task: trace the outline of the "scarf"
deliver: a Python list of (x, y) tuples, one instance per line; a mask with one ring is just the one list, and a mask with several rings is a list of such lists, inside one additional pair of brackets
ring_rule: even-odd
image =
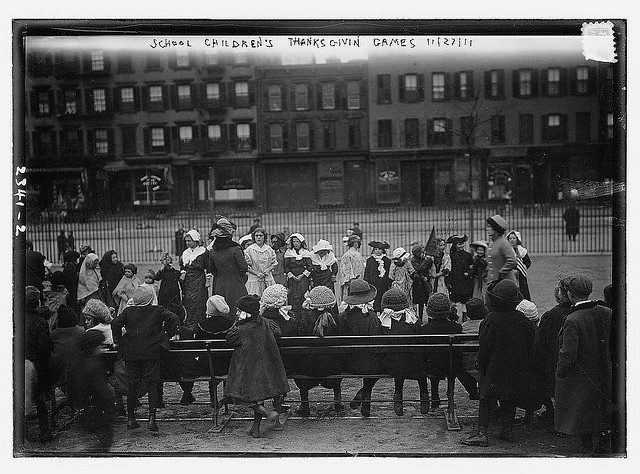
[(391, 329), (392, 320), (400, 321), (404, 314), (405, 318), (405, 322), (408, 324), (415, 324), (418, 320), (414, 311), (410, 308), (406, 308), (399, 311), (395, 311), (389, 308), (385, 308), (378, 317), (380, 321), (382, 326)]
[(219, 216), (214, 225), (210, 233), (210, 236), (219, 237), (231, 237), (235, 231), (237, 227), (234, 223), (230, 222), (226, 217)]
[(311, 254), (311, 259), (312, 265), (316, 265), (320, 267), (320, 270), (324, 271), (325, 270), (332, 265), (337, 262), (334, 252), (329, 251), (329, 253), (320, 258), (317, 253)]
[(100, 275), (98, 268), (88, 268), (87, 264), (98, 260), (99, 258), (95, 253), (89, 253), (83, 261), (79, 272), (78, 289), (77, 297), (79, 301), (97, 291), (99, 287)]
[(347, 304), (345, 301), (341, 302), (339, 308), (339, 312), (343, 312), (351, 309), (356, 308), (360, 309), (363, 314), (368, 314), (370, 311), (374, 311), (373, 302), (363, 303), (364, 304), (355, 305)]
[(378, 265), (379, 277), (382, 278), (386, 275), (386, 270), (384, 266), (384, 253), (383, 255), (376, 256), (378, 255), (372, 255), (373, 258), (377, 261)]
[(293, 258), (296, 260), (300, 260), (303, 258), (312, 258), (312, 254), (306, 249), (301, 248), (297, 253), (295, 249), (287, 249), (284, 255), (284, 258)]
[(316, 319), (313, 330), (313, 335), (320, 337), (324, 337), (325, 333), (329, 334), (334, 333), (337, 328), (337, 325), (332, 315), (328, 312), (324, 312)]
[(206, 248), (199, 246), (193, 249), (187, 247), (182, 254), (181, 258), (184, 265), (189, 265), (193, 263), (197, 257), (205, 253)]

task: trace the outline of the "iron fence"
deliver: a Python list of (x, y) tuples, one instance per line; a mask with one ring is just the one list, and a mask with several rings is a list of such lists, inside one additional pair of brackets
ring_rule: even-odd
[[(310, 211), (289, 211), (261, 212), (240, 211), (225, 214), (238, 225), (236, 239), (247, 233), (255, 217), (259, 217), (264, 228), (271, 234), (281, 231), (286, 233), (299, 232), (306, 237), (309, 247), (322, 238), (331, 242), (338, 257), (344, 253), (342, 239), (355, 222), (359, 223), (365, 244), (371, 240), (386, 240), (392, 248), (403, 246), (409, 251), (413, 242), (426, 243), (432, 227), (438, 237), (446, 237), (454, 233), (468, 234), (470, 240), (487, 239), (486, 218), (498, 213), (506, 219), (512, 229), (520, 231), (524, 245), (533, 254), (565, 254), (608, 253), (612, 251), (612, 227), (613, 217), (611, 203), (572, 203), (580, 212), (579, 233), (575, 242), (570, 241), (565, 233), (563, 214), (569, 206), (561, 204), (535, 204), (518, 206), (505, 204), (479, 203), (471, 206), (431, 207), (402, 207), (355, 209), (325, 209)], [(27, 222), (27, 238), (34, 242), (34, 247), (56, 264), (58, 255), (56, 238), (61, 230), (72, 231), (77, 249), (83, 244), (89, 244), (99, 254), (111, 249), (116, 250), (124, 262), (157, 262), (164, 251), (175, 254), (175, 232), (180, 224), (187, 230), (194, 228), (206, 237), (211, 226), (212, 216), (210, 212), (187, 212), (157, 215), (142, 212), (126, 214), (76, 214), (65, 218), (46, 216)]]

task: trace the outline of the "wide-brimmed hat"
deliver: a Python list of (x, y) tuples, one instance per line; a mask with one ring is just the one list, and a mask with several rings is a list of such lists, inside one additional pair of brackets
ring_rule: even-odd
[(373, 240), (368, 243), (368, 247), (369, 246), (373, 248), (377, 248), (385, 250), (390, 248), (390, 244), (385, 241), (382, 242)]
[(236, 308), (241, 310), (254, 316), (258, 316), (260, 309), (260, 299), (257, 295), (253, 294), (251, 295), (245, 295), (240, 298), (236, 301)]
[(324, 308), (333, 306), (337, 302), (334, 294), (329, 288), (325, 286), (320, 285), (314, 287), (309, 293), (309, 306), (312, 308)]
[(64, 262), (68, 263), (69, 262), (74, 262), (80, 258), (80, 253), (74, 250), (67, 250), (64, 254), (63, 258)]
[(446, 241), (446, 243), (451, 244), (465, 243), (468, 239), (467, 235), (458, 234), (454, 234), (449, 237)]
[(408, 253), (407, 252), (403, 247), (397, 247), (392, 253), (392, 259), (397, 260), (404, 258)]
[(475, 240), (477, 241), (473, 241), (470, 245), (470, 247), (475, 248), (480, 247), (484, 247), (486, 250), (488, 247), (488, 243), (484, 240)]
[(506, 232), (508, 225), (505, 219), (501, 216), (497, 214), (487, 219), (487, 223), (493, 227), (495, 229), (501, 232), (502, 233)]
[(429, 297), (426, 307), (427, 317), (434, 319), (443, 319), (447, 318), (451, 315), (452, 311), (452, 303), (446, 295), (442, 293), (435, 293)]
[(332, 246), (327, 240), (321, 239), (312, 247), (312, 252), (316, 253), (323, 250), (332, 251), (333, 251), (333, 247)]
[(381, 304), (381, 308), (388, 308), (394, 311), (399, 311), (406, 308), (410, 307), (410, 302), (408, 297), (405, 292), (398, 288), (391, 288), (384, 293), (382, 297)]
[(238, 243), (241, 247), (243, 244), (244, 243), (248, 241), (252, 241), (252, 235), (250, 234), (248, 234), (241, 237), (238, 242)]
[(523, 297), (515, 283), (508, 279), (502, 279), (495, 283), (489, 284), (487, 288), (487, 295), (492, 298), (500, 302), (509, 304), (515, 306), (523, 300)]
[(374, 300), (377, 294), (377, 291), (375, 287), (362, 279), (353, 279), (348, 286), (348, 294), (343, 299), (346, 304), (356, 305), (363, 304)]

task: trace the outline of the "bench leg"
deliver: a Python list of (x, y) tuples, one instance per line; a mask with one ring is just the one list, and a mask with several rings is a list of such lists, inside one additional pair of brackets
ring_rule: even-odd
[(448, 398), (447, 408), (445, 412), (445, 416), (448, 430), (451, 431), (460, 431), (461, 427), (456, 413), (455, 406), (454, 394), (455, 386), (455, 377), (448, 377), (447, 380), (448, 384), (447, 391), (447, 400)]

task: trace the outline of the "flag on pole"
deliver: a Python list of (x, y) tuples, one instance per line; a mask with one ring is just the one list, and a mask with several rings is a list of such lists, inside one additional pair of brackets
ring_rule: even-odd
[(435, 233), (435, 228), (433, 225), (432, 227), (429, 238), (426, 244), (425, 249), (425, 253), (428, 255), (432, 256), (436, 256), (437, 254), (437, 249)]

